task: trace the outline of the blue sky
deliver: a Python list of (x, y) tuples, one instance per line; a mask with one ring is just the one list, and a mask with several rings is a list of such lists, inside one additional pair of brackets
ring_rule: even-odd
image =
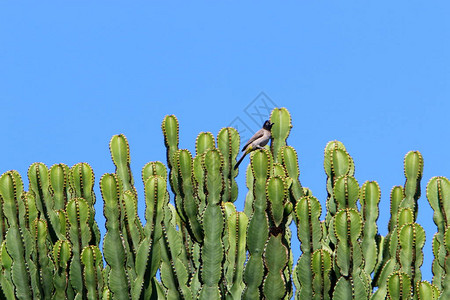
[[(180, 147), (194, 151), (195, 138), (200, 131), (210, 131), (215, 134), (238, 117), (253, 130), (257, 128), (246, 109), (262, 91), (278, 106), (289, 108), (294, 125), (288, 142), (299, 152), (302, 184), (312, 189), (323, 205), (326, 198), (323, 150), (328, 141), (336, 139), (343, 142), (356, 162), (356, 177), (360, 184), (367, 180), (377, 180), (381, 188), (379, 231), (385, 235), (389, 213), (389, 193), (393, 185), (404, 185), (403, 157), (410, 150), (420, 150), (425, 161), (418, 221), (427, 231), (423, 278), (431, 281), (431, 239), (436, 230), (425, 194), (426, 183), (434, 175), (450, 176), (448, 121), (450, 86), (449, 2), (383, 1), (365, 3), (350, 1), (323, 4), (294, 1), (275, 6), (263, 1), (256, 3), (175, 3), (171, 5), (135, 1), (131, 3), (82, 1), (58, 3), (45, 2), (21, 4), (6, 2), (0, 3), (0, 118), (2, 125), (2, 146), (0, 150), (0, 173), (16, 168), (24, 177), (29, 165), (37, 160), (50, 165), (61, 162), (71, 165), (81, 161), (90, 163), (96, 173), (97, 209), (98, 221), (103, 222), (101, 197), (98, 191), (98, 181), (103, 173), (115, 171), (109, 155), (108, 142), (113, 134), (125, 133), (131, 146), (131, 163), (141, 200), (140, 214), (143, 213), (143, 190), (139, 172), (146, 162), (166, 159), (160, 124), (165, 114), (175, 114), (180, 122)], [(245, 192), (243, 171), (238, 177), (241, 192), (236, 205), (242, 209)]]

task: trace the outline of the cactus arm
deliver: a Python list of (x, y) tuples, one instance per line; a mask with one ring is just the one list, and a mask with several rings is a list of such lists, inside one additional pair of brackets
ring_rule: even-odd
[(32, 230), (32, 226), (31, 225), (34, 220), (38, 218), (39, 213), (36, 206), (35, 195), (33, 192), (29, 192), (23, 191), (22, 194), (21, 199), (22, 197), (25, 213), (25, 215), (23, 220), (21, 220), (21, 226), (25, 226), (27, 228), (31, 231)]
[(147, 178), (145, 183), (146, 215), (147, 224), (144, 229), (146, 234), (137, 251), (135, 267), (136, 269), (136, 278), (133, 285), (133, 299), (138, 299), (156, 294), (157, 291), (153, 291), (151, 280), (156, 274), (157, 270), (160, 266), (161, 258), (159, 241), (162, 235), (163, 207), (166, 203), (167, 184), (165, 179), (158, 175), (154, 175)]
[[(313, 270), (311, 269), (312, 261), (312, 253), (321, 247), (322, 233), (321, 225), (319, 220), (322, 210), (319, 202), (314, 196), (304, 196), (298, 200), (295, 211), (295, 220), (297, 224), (297, 233), (301, 246), (302, 253), (300, 257), (294, 272), (295, 272), (298, 280), (297, 293), (297, 298), (311, 298), (313, 294), (312, 284), (313, 278)], [(321, 254), (323, 259), (323, 255), (329, 255), (328, 251), (327, 254)], [(320, 278), (324, 280), (323, 275)]]
[(270, 121), (274, 124), (271, 130), (272, 136), (271, 151), (276, 162), (278, 162), (278, 153), (283, 146), (286, 146), (286, 141), (289, 135), (290, 131), (292, 127), (290, 114), (286, 108), (276, 108), (271, 111)]
[(103, 288), (102, 267), (103, 264), (101, 252), (97, 246), (91, 246), (87, 246), (82, 250), (81, 257), (81, 261), (84, 267), (83, 275), (84, 281), (87, 291), (87, 299), (90, 300), (100, 299)]
[(51, 167), (49, 171), (50, 182), (50, 186), (52, 193), (54, 209), (55, 211), (64, 209), (66, 204), (68, 200), (69, 190), (68, 192), (69, 186), (69, 168), (67, 165), (60, 163), (61, 164), (56, 164)]
[(363, 184), (361, 191), (360, 201), (361, 205), (361, 213), (363, 221), (363, 228), (361, 245), (364, 259), (364, 269), (367, 274), (371, 274), (375, 268), (377, 261), (379, 247), (378, 249), (376, 240), (377, 228), (376, 222), (378, 218), (378, 206), (381, 195), (380, 189), (378, 183), (374, 181), (368, 181)]
[(44, 299), (51, 299), (53, 292), (53, 278), (54, 266), (50, 258), (50, 255), (47, 243), (48, 234), (47, 223), (42, 219), (35, 219), (32, 224), (32, 235), (35, 241), (36, 253), (37, 259), (36, 260), (38, 269), (39, 279), (39, 286), (41, 297)]
[(278, 234), (277, 236), (273, 235), (270, 236), (265, 249), (264, 258), (266, 268), (268, 272), (264, 279), (263, 286), (263, 291), (266, 299), (283, 299), (287, 291), (285, 283), (286, 283), (283, 273), (283, 271), (286, 266), (288, 262), (288, 250), (283, 244), (282, 238), (282, 234)]
[(426, 194), (431, 207), (434, 211), (433, 219), (438, 229), (438, 233), (443, 234), (445, 228), (449, 225), (450, 213), (450, 182), (447, 178), (443, 177), (434, 177), (430, 179), (427, 185)]
[(189, 230), (192, 234), (195, 241), (201, 243), (203, 238), (203, 232), (198, 217), (198, 203), (194, 193), (195, 187), (195, 182), (193, 179), (193, 163), (191, 153), (187, 150), (178, 150), (174, 155), (174, 160), (177, 165), (178, 176), (180, 185), (180, 191), (182, 210), (188, 223)]
[(325, 172), (327, 176), (327, 186), (328, 196), (326, 202), (327, 214), (326, 212), (325, 222), (326, 228), (329, 228), (332, 217), (336, 214), (337, 210), (337, 204), (334, 198), (333, 188), (334, 184), (336, 178), (342, 175), (351, 175), (354, 171), (354, 167), (352, 159), (341, 142), (333, 141), (328, 143), (325, 149), (324, 158), (324, 166)]
[(298, 159), (297, 154), (294, 148), (289, 146), (283, 146), (278, 153), (279, 158), (278, 161), (281, 162), (289, 178), (291, 179), (292, 183), (290, 187), (290, 195), (292, 204), (295, 206), (297, 200), (304, 195), (302, 186), (299, 180), (300, 170), (299, 172)]
[[(446, 299), (450, 297), (450, 256), (448, 255), (450, 252), (450, 224), (446, 229), (444, 235), (444, 241), (443, 241), (445, 248), (445, 252), (446, 253), (441, 256), (445, 255), (444, 262), (444, 269), (441, 280), (442, 290), (441, 300), (442, 299)], [(439, 274), (434, 274), (434, 278), (435, 277)]]
[(222, 263), (224, 256), (224, 246), (222, 242), (222, 237), (224, 229), (224, 217), (221, 205), (221, 196), (223, 192), (223, 179), (221, 174), (223, 166), (223, 157), (219, 150), (215, 149), (209, 149), (205, 154), (202, 164), (206, 176), (205, 183), (206, 190), (208, 191), (207, 198), (207, 204), (203, 216), (204, 242), (201, 248), (201, 255), (202, 267), (200, 275), (202, 286), (199, 292), (199, 299), (216, 299), (220, 297), (220, 292), (219, 283), (223, 277)]
[[(395, 256), (391, 263), (387, 264), (391, 257), (391, 243), (391, 239), (397, 239), (396, 229), (398, 220), (398, 213), (400, 208), (400, 204), (403, 199), (404, 192), (402, 186), (395, 186), (391, 189), (390, 196), (390, 208), (391, 216), (388, 225), (388, 233), (385, 238), (380, 241), (379, 246), (379, 256), (377, 264), (375, 268), (374, 275), (373, 286), (377, 286), (378, 290), (374, 293), (378, 295), (384, 294), (385, 296), (387, 292), (386, 284), (387, 280), (387, 276), (391, 273), (395, 264)], [(383, 271), (386, 265), (390, 267), (390, 268)], [(398, 245), (395, 241), (392, 245)], [(396, 246), (393, 254), (395, 255)]]
[(333, 190), (334, 198), (336, 202), (337, 206), (337, 210), (348, 208), (352, 208), (357, 209), (357, 202), (359, 195), (359, 185), (357, 181), (353, 176), (345, 175), (341, 175), (335, 179)]
[(53, 247), (53, 257), (55, 269), (55, 272), (53, 280), (55, 291), (52, 299), (71, 299), (74, 297), (73, 292), (68, 280), (69, 276), (69, 261), (71, 257), (72, 253), (70, 243), (66, 240), (58, 240)]
[(150, 176), (154, 175), (158, 175), (162, 177), (163, 178), (167, 178), (167, 171), (165, 166), (162, 162), (158, 161), (153, 161), (155, 162), (150, 162), (146, 164), (143, 168), (141, 173), (144, 184), (144, 186), (146, 181)]
[(32, 295), (39, 297), (39, 292), (37, 288), (36, 275), (36, 268), (31, 258), (32, 253), (34, 250), (31, 234), (25, 224), (25, 205), (21, 199), (21, 195), (23, 191), (23, 184), (19, 174), (15, 171), (9, 171), (0, 176), (0, 194), (3, 201), (3, 210), (8, 222), (9, 228), (5, 238), (6, 242), (6, 248), (9, 255), (12, 259), (11, 272), (11, 276), (15, 289), (15, 294), (18, 299), (31, 299)]
[(100, 242), (100, 232), (97, 224), (95, 220), (95, 210), (94, 206), (96, 202), (96, 200), (93, 188), (95, 179), (94, 173), (92, 168), (89, 164), (85, 163), (78, 163), (71, 168), (69, 172), (69, 182), (73, 197), (82, 198), (87, 202), (90, 212), (90, 216), (88, 222), (90, 229), (92, 233), (91, 240), (89, 244), (98, 246)]
[(388, 229), (389, 233), (393, 232), (397, 224), (397, 217), (400, 207), (401, 201), (403, 200), (404, 190), (402, 186), (394, 186), (391, 191), (390, 198), (390, 208), (391, 218), (389, 222)]
[(238, 188), (237, 183), (235, 179), (238, 173), (238, 169), (234, 170), (234, 165), (236, 162), (236, 158), (239, 152), (240, 139), (238, 133), (236, 129), (229, 127), (227, 127), (220, 130), (217, 136), (217, 147), (221, 152), (224, 158), (223, 174), (225, 190), (223, 196), (223, 202), (232, 202), (236, 201), (238, 194)]
[(226, 260), (227, 260), (226, 279), (231, 297), (233, 299), (240, 299), (244, 287), (243, 279), (244, 265), (246, 258), (246, 241), (247, 235), (248, 217), (242, 212), (237, 212), (234, 207), (234, 211), (229, 214), (227, 218), (227, 233), (229, 247), (227, 251)]
[(367, 299), (369, 295), (369, 288), (366, 280), (367, 276), (363, 269), (363, 260), (361, 247), (358, 241), (362, 231), (362, 222), (361, 217), (357, 210), (353, 208), (340, 209), (335, 216), (335, 233), (338, 241), (336, 249), (336, 262), (341, 276), (337, 282), (333, 294), (338, 299)]
[(388, 295), (387, 299), (397, 300), (407, 300), (411, 299), (412, 293), (411, 280), (409, 276), (404, 272), (396, 271), (390, 275), (387, 281), (388, 291)]
[(450, 212), (450, 183), (448, 179), (444, 177), (432, 177), (427, 185), (426, 194), (429, 202), (434, 211), (433, 219), (438, 231), (433, 238), (433, 251), (434, 257), (432, 271), (433, 269), (433, 282), (438, 288), (443, 289), (442, 280), (445, 275), (445, 262), (447, 254), (444, 242), (444, 236), (446, 228), (449, 224)]
[(285, 210), (284, 206), (287, 201), (288, 188), (284, 179), (279, 176), (273, 176), (268, 179), (266, 185), (266, 192), (268, 207), (268, 213), (270, 225), (269, 238), (266, 244), (263, 257), (265, 266), (267, 273), (264, 278), (263, 283), (263, 292), (265, 297), (269, 299), (280, 299), (284, 298), (288, 291), (284, 271), (288, 265), (289, 255), (289, 251), (285, 244), (284, 234), (286, 225), (284, 222), (288, 219), (288, 215), (284, 215)]
[(128, 190), (122, 193), (122, 207), (124, 214), (124, 224), (126, 231), (127, 244), (128, 244), (130, 249), (132, 260), (134, 261), (137, 250), (142, 239), (144, 234), (142, 225), (137, 213), (137, 200), (132, 192)]
[(406, 154), (404, 161), (404, 172), (406, 179), (404, 187), (404, 191), (405, 197), (401, 204), (401, 207), (408, 207), (412, 209), (414, 214), (414, 222), (417, 217), (417, 212), (418, 208), (417, 201), (420, 197), (421, 192), (420, 187), (420, 182), (422, 177), (423, 171), (423, 160), (422, 156), (419, 151), (411, 151)]
[(218, 206), (207, 205), (203, 218), (205, 229), (205, 233), (204, 244), (202, 248), (201, 255), (203, 266), (201, 273), (201, 279), (204, 284), (200, 290), (199, 299), (218, 299), (220, 296), (220, 292), (218, 284), (221, 279), (221, 274), (222, 270), (221, 263), (223, 255), (223, 247), (221, 239), (219, 238), (222, 234), (223, 228), (223, 215), (220, 207)]
[(209, 132), (200, 132), (196, 139), (196, 155), (202, 154), (206, 152), (209, 149), (215, 148), (215, 142), (213, 134)]
[(249, 253), (249, 258), (244, 271), (244, 281), (246, 285), (243, 295), (243, 299), (260, 299), (260, 287), (263, 281), (264, 275), (264, 270), (263, 255), (265, 244), (268, 238), (269, 229), (268, 218), (266, 211), (267, 206), (266, 193), (266, 182), (270, 174), (272, 159), (270, 152), (266, 150), (257, 150), (251, 156), (251, 170), (254, 179), (253, 186), (253, 212), (251, 216), (247, 232), (247, 245)]
[(134, 182), (130, 166), (130, 151), (128, 142), (126, 138), (123, 134), (118, 134), (120, 135), (115, 135), (111, 138), (109, 146), (113, 162), (116, 167), (116, 171), (115, 172), (121, 180), (123, 192), (129, 190), (137, 197), (137, 193), (134, 186)]
[(160, 240), (161, 248), (161, 257), (162, 261), (161, 266), (161, 280), (166, 289), (166, 299), (192, 299), (192, 294), (188, 286), (188, 281), (189, 277), (186, 267), (188, 263), (180, 232), (176, 230), (176, 220), (175, 222), (176, 213), (175, 208), (169, 202), (164, 208), (164, 220), (162, 225), (164, 237)]
[(6, 239), (0, 245), (0, 283), (1, 289), (0, 293), (0, 297), (7, 299), (15, 299), (14, 287), (11, 276), (11, 268), (13, 262), (11, 257), (8, 253), (6, 249)]
[(433, 285), (426, 281), (418, 281), (416, 284), (416, 291), (417, 299), (420, 300), (436, 300), (440, 297), (440, 292), (437, 286)]
[[(312, 285), (313, 292), (312, 295), (312, 299), (317, 300), (330, 300), (329, 294), (331, 286), (330, 277), (330, 272), (332, 269), (332, 265), (331, 254), (327, 250), (321, 249), (315, 250), (312, 255), (311, 268), (313, 274)], [(308, 286), (305, 287), (307, 290)]]
[(131, 298), (131, 284), (130, 284), (128, 271), (126, 267), (126, 254), (123, 244), (124, 242), (119, 231), (122, 226), (120, 223), (121, 218), (120, 213), (120, 195), (121, 191), (120, 184), (120, 179), (114, 174), (104, 174), (100, 181), (100, 187), (104, 203), (104, 213), (106, 220), (106, 226), (107, 232), (105, 235), (103, 243), (103, 252), (106, 263), (108, 264), (110, 268), (107, 277), (107, 283), (113, 295), (120, 299), (127, 299)]
[(171, 170), (172, 167), (172, 157), (175, 151), (178, 150), (179, 138), (179, 126), (177, 118), (173, 115), (167, 115), (164, 119), (162, 123), (162, 129), (164, 137), (164, 141), (167, 149), (167, 159), (168, 165)]
[(402, 271), (407, 274), (412, 279), (411, 285), (414, 291), (417, 282), (421, 281), (421, 276), (420, 267), (423, 262), (423, 256), (422, 249), (425, 243), (425, 232), (419, 224), (415, 223), (407, 223), (400, 228), (398, 232), (399, 254), (399, 262), (401, 266)]
[(34, 193), (36, 204), (37, 209), (38, 207), (38, 217), (48, 220), (49, 225), (50, 225), (48, 229), (49, 233), (49, 237), (53, 244), (58, 239), (64, 238), (59, 229), (59, 221), (54, 209), (54, 203), (53, 198), (50, 192), (50, 179), (48, 169), (46, 165), (42, 163), (33, 163), (28, 170), (28, 176), (30, 185), (29, 190)]
[(84, 247), (88, 245), (92, 235), (88, 223), (90, 216), (89, 204), (82, 198), (74, 198), (67, 203), (66, 208), (66, 214), (69, 225), (69, 237), (72, 244), (72, 250), (73, 256), (70, 265), (70, 281), (73, 288), (77, 294), (83, 297), (85, 296), (86, 292), (83, 280), (83, 266), (81, 263), (81, 252)]

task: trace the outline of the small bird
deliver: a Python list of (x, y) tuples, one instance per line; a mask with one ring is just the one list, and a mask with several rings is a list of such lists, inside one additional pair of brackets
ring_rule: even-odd
[(245, 151), (243, 155), (239, 160), (234, 167), (234, 169), (237, 169), (240, 164), (243, 160), (246, 155), (252, 151), (259, 149), (263, 149), (264, 146), (268, 143), (271, 138), (271, 129), (274, 124), (269, 122), (271, 121), (267, 120), (266, 120), (263, 125), (262, 129), (261, 129), (254, 134), (244, 146), (242, 150), (243, 151)]

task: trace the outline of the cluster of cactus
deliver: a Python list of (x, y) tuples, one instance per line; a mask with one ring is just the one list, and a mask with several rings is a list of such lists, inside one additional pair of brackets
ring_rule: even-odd
[[(239, 133), (232, 127), (223, 128), (216, 137), (205, 131), (197, 136), (194, 157), (189, 150), (179, 148), (179, 124), (175, 116), (166, 116), (161, 124), (167, 151), (167, 168), (162, 162), (150, 162), (141, 170), (145, 192), (145, 226), (138, 216), (138, 197), (130, 167), (129, 145), (124, 135), (116, 135), (110, 141), (110, 152), (117, 171), (100, 177), (106, 232), (100, 250), (101, 234), (95, 219), (94, 172), (87, 163), (79, 163), (70, 168), (62, 163), (49, 168), (42, 163), (33, 163), (28, 170), (29, 188), (25, 192), (21, 176), (15, 171), (9, 171), (0, 176), (0, 299), (292, 299), (450, 299), (450, 181), (443, 177), (433, 177), (427, 185), (427, 198), (434, 211), (434, 219), (438, 230), (433, 239), (433, 282), (422, 281), (420, 269), (423, 261), (424, 229), (416, 222), (424, 158), (418, 151), (409, 151), (404, 160), (405, 185), (393, 187), (391, 194), (391, 215), (386, 236), (381, 236), (377, 231), (378, 207), (381, 198), (379, 185), (373, 180), (360, 185), (354, 176), (355, 168), (353, 160), (342, 143), (333, 140), (325, 147), (324, 166), (327, 177), (326, 217), (321, 222), (322, 206), (310, 189), (301, 186), (297, 152), (286, 143), (292, 126), (289, 112), (283, 108), (272, 110), (270, 121), (274, 123), (270, 147), (253, 151), (246, 174), (247, 193), (243, 212), (237, 211), (234, 202), (238, 199), (237, 170), (233, 169), (240, 146)], [(301, 245), (300, 258), (294, 263), (290, 227), (294, 221), (298, 236)]]

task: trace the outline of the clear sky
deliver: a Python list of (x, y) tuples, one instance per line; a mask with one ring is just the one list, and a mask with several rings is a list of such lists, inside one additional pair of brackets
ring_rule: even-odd
[[(180, 147), (194, 151), (195, 138), (201, 130), (215, 133), (237, 119), (252, 131), (259, 127), (247, 113), (263, 100), (257, 96), (264, 92), (266, 103), (287, 108), (291, 112), (293, 127), (288, 143), (297, 149), (300, 158), (301, 182), (312, 190), (324, 206), (326, 197), (323, 149), (328, 141), (336, 139), (344, 142), (356, 165), (356, 177), (360, 184), (367, 180), (377, 180), (381, 188), (379, 231), (385, 235), (389, 214), (389, 194), (393, 185), (404, 185), (403, 157), (410, 150), (420, 150), (425, 161), (418, 221), (427, 232), (423, 270), (423, 279), (431, 280), (431, 240), (436, 230), (425, 194), (426, 183), (433, 176), (450, 176), (449, 146), (450, 48), (450, 5), (448, 1), (344, 1), (318, 4), (311, 1), (291, 1), (276, 6), (263, 1), (251, 3), (173, 3), (169, 6), (162, 3), (110, 1), (106, 2), (80, 1), (15, 3), (3, 1), (0, 5), (0, 119), (1, 124), (0, 173), (16, 168), (25, 178), (28, 165), (38, 161), (48, 165), (63, 162), (70, 166), (81, 161), (90, 163), (96, 174), (97, 218), (103, 228), (102, 201), (97, 187), (101, 174), (115, 171), (109, 155), (108, 142), (112, 135), (124, 132), (131, 146), (131, 162), (140, 198), (140, 214), (143, 215), (143, 188), (139, 173), (146, 162), (157, 160), (165, 161), (165, 150), (160, 125), (165, 114), (176, 114), (180, 123)], [(245, 191), (243, 167), (239, 177), (240, 195), (236, 204), (242, 210)], [(299, 256), (298, 243), (294, 243), (295, 255)]]

